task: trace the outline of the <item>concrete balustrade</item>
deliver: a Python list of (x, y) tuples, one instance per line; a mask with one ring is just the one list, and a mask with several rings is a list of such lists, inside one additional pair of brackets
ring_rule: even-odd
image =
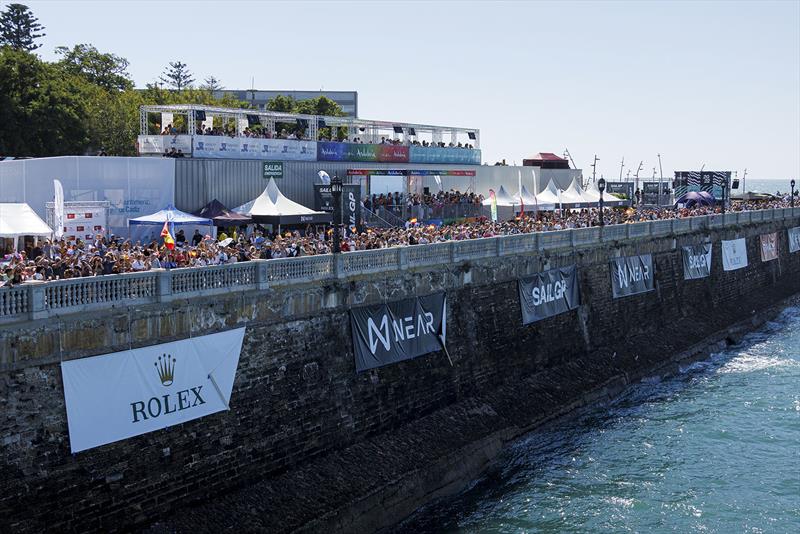
[(647, 222), (524, 234), (354, 252), (337, 255), (325, 255), (267, 260), (255, 260), (229, 265), (152, 271), (44, 282), (32, 282), (10, 288), (0, 288), (0, 324), (120, 306), (147, 304), (239, 291), (265, 289), (272, 285), (312, 283), (370, 273), (385, 272), (461, 262), (484, 258), (585, 246), (599, 241), (611, 243), (627, 240), (699, 231), (704, 229), (766, 221), (800, 218), (800, 207), (782, 209), (741, 212)]

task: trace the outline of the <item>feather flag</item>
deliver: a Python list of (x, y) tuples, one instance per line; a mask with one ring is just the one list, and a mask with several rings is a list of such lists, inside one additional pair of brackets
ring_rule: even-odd
[(491, 218), (493, 222), (497, 222), (497, 203), (495, 191), (493, 189), (489, 189), (489, 193), (491, 201)]
[(64, 221), (65, 217), (64, 206), (64, 194), (62, 184), (58, 179), (54, 180), (54, 228), (55, 239), (61, 239), (64, 233)]
[(169, 224), (166, 220), (161, 232), (161, 236), (164, 240), (164, 243), (168, 250), (173, 250), (175, 247), (175, 242), (170, 232), (169, 228)]

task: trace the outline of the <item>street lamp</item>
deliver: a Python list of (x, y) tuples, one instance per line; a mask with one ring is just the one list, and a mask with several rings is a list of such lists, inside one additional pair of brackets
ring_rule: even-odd
[(790, 205), (793, 209), (794, 205), (795, 187), (796, 183), (794, 179), (793, 178), (790, 182), (791, 191), (790, 192)]
[(600, 196), (599, 201), (599, 211), (600, 209), (599, 218), (600, 226), (604, 226), (603, 211), (603, 193), (605, 189), (606, 181), (602, 177), (598, 180), (597, 184)]
[(726, 197), (727, 181), (727, 177), (723, 177), (722, 190), (722, 207), (721, 212), (724, 216), (725, 213), (726, 205)]
[(341, 207), (342, 185), (342, 180), (335, 174), (331, 181), (331, 193), (334, 201), (333, 220), (333, 253), (337, 254), (341, 252), (340, 245), (340, 235), (339, 235), (341, 219)]

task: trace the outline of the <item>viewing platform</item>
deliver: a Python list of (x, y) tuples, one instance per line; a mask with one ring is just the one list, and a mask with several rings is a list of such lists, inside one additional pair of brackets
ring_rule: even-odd
[(368, 120), (349, 117), (334, 117), (191, 105), (167, 106), (141, 106), (140, 111), (140, 134), (138, 138), (138, 153), (143, 156), (161, 156), (236, 159), (266, 159), (282, 161), (317, 161), (456, 164), (481, 165), (480, 133), (478, 129)]

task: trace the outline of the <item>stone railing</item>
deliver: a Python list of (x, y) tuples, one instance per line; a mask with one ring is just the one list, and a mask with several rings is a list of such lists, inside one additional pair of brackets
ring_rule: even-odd
[(629, 240), (687, 233), (705, 229), (767, 221), (800, 218), (800, 207), (794, 208), (729, 213), (687, 218), (486, 238), (354, 252), (337, 255), (326, 255), (268, 260), (256, 260), (229, 265), (165, 270), (71, 279), (49, 282), (32, 282), (10, 288), (0, 288), (0, 324), (115, 307), (166, 302), (193, 297), (267, 288), (271, 286), (310, 283), (347, 278), (359, 275), (450, 264), (471, 260), (541, 251), (591, 246), (597, 243), (617, 243)]

